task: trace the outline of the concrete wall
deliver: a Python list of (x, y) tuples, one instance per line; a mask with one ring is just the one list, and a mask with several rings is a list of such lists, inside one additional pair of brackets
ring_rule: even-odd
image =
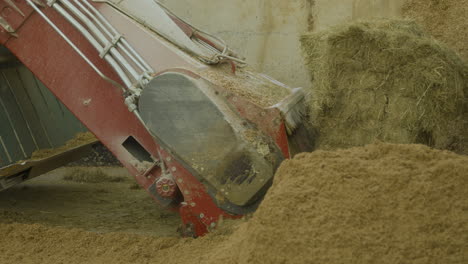
[(349, 21), (369, 18), (378, 17), (398, 17), (400, 14), (400, 10), (405, 0), (315, 0), (316, 3), (314, 7), (315, 30), (321, 30), (337, 24)]
[(397, 16), (403, 0), (158, 0), (184, 19), (198, 27), (223, 38), (233, 48), (246, 57), (249, 63), (260, 72), (264, 72), (281, 81), (295, 87), (305, 87), (310, 85), (309, 77), (305, 69), (300, 47), (299, 39), (300, 35), (310, 30), (320, 30), (342, 22), (362, 18), (388, 16)]

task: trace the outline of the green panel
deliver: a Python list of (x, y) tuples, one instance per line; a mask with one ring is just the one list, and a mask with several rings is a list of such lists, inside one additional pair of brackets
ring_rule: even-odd
[(77, 133), (87, 131), (86, 129), (68, 109), (23, 65), (19, 64), (9, 63), (0, 66), (0, 155), (0, 167), (30, 158), (32, 153), (37, 150), (41, 149), (61, 146), (74, 137)]
[(0, 168), (9, 164), (10, 164), (10, 162), (7, 155), (5, 151), (6, 151), (2, 144), (3, 137), (1, 135), (0, 138)]
[(2, 76), (9, 85), (14, 93), (14, 100), (16, 101), (17, 105), (21, 105), (21, 109), (24, 119), (28, 125), (28, 129), (31, 135), (33, 135), (34, 143), (36, 149), (50, 148), (51, 146), (48, 141), (47, 136), (45, 130), (40, 121), (39, 116), (31, 102), (30, 96), (25, 89), (22, 81), (17, 70), (17, 66), (12, 68), (7, 68), (2, 70)]
[(54, 148), (55, 147), (62, 145), (66, 142), (65, 136), (61, 133), (60, 124), (59, 123), (61, 112), (56, 111), (59, 109), (54, 105), (49, 105), (43, 92), (38, 85), (38, 81), (34, 76), (27, 68), (23, 67), (19, 67), (18, 70), (20, 76), (23, 82), (24, 86), (35, 109), (38, 114), (40, 121), (44, 127), (48, 136), (48, 139)]
[(2, 164), (8, 164), (12, 161), (18, 161), (25, 158), (22, 152), (18, 141), (15, 135), (13, 128), (3, 107), (1, 102), (5, 99), (2, 95), (0, 102), (0, 122), (1, 126), (0, 135), (2, 142), (0, 142), (1, 146), (7, 154), (7, 156), (1, 160)]
[(54, 119), (54, 125), (59, 126), (56, 130), (60, 132), (61, 139), (65, 142), (69, 139), (76, 135), (77, 131), (83, 130), (81, 124), (76, 118), (45, 86), (40, 81), (36, 79), (36, 82), (43, 97), (47, 104), (49, 109), (49, 113), (54, 113), (50, 116)]
[[(9, 122), (14, 129), (15, 137), (23, 154), (23, 158), (27, 157), (26, 153), (30, 153), (36, 149), (32, 135), (29, 133), (26, 121), (23, 117), (20, 107), (15, 100), (11, 100), (10, 98), (14, 99), (15, 97), (12, 91), (13, 91), (6, 80), (4, 78), (0, 78), (0, 104), (1, 110), (3, 110)], [(4, 98), (8, 100), (4, 100)]]

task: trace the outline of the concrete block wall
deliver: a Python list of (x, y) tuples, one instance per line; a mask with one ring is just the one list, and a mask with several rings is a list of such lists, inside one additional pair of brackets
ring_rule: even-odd
[(158, 0), (185, 20), (198, 27), (222, 38), (233, 48), (246, 57), (248, 61), (256, 70), (267, 74), (293, 87), (305, 87), (310, 86), (310, 78), (304, 66), (304, 61), (301, 53), (299, 39), (300, 35), (311, 30), (321, 30), (340, 23), (362, 18), (398, 16), (400, 8), (404, 0)]

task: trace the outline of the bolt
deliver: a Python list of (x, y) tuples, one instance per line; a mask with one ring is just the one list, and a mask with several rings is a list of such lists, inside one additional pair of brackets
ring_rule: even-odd
[(185, 196), (186, 195), (190, 194), (190, 192), (186, 190), (187, 191), (184, 191)]
[(195, 207), (197, 205), (193, 202), (191, 202), (190, 205), (191, 207)]
[(172, 160), (171, 157), (167, 157), (166, 160), (168, 162), (170, 162)]
[(182, 183), (183, 181), (180, 177), (178, 180), (179, 183)]
[(86, 106), (90, 105), (90, 104), (92, 100), (90, 99), (85, 99), (87, 100), (83, 100), (83, 105)]
[(174, 172), (177, 170), (176, 167), (172, 167), (171, 170)]
[(212, 229), (213, 228), (216, 227), (216, 223), (214, 222), (213, 221), (210, 225)]
[(200, 213), (200, 218), (203, 218), (204, 216), (204, 214), (202, 213)]

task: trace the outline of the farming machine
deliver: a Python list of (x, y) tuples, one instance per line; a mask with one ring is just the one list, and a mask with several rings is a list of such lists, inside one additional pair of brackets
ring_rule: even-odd
[(297, 152), (310, 150), (312, 141), (305, 125), (301, 123), (302, 115), (306, 114), (303, 91), (299, 88), (293, 89), (265, 75), (254, 72), (237, 53), (228, 47), (224, 41), (185, 22), (155, 0), (122, 0), (102, 1), (80, 0), (1, 0), (0, 5), (0, 42), (3, 46), (0, 58), (2, 75), (0, 86), (0, 189), (25, 181), (78, 158), (97, 142), (91, 141), (41, 159), (32, 159), (31, 154), (41, 148), (59, 145), (72, 137), (75, 133), (89, 129), (115, 156), (157, 203), (180, 213), (186, 235), (200, 236), (215, 227), (220, 218), (236, 218), (254, 211), (270, 185), (275, 172), (281, 162)]

